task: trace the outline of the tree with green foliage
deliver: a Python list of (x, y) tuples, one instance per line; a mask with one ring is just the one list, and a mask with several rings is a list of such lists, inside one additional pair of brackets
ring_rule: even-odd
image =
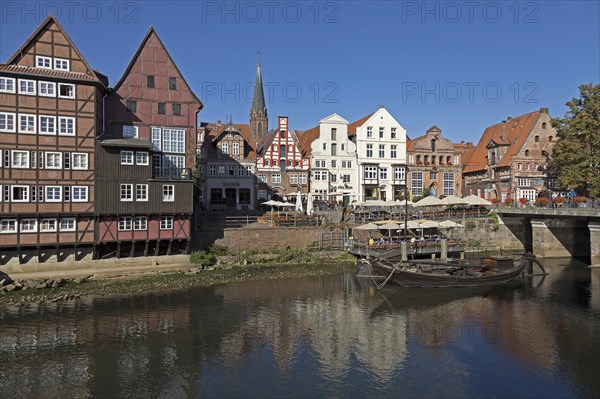
[(558, 186), (565, 188), (573, 188), (580, 194), (595, 196), (600, 196), (600, 84), (595, 85), (591, 83), (579, 86), (580, 98), (574, 98), (566, 103), (569, 109), (563, 118), (554, 118), (551, 125), (557, 130), (558, 140), (553, 147), (551, 165), (556, 174)]

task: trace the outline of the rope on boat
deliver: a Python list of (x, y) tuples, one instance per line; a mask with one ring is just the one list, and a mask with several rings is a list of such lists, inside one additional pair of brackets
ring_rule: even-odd
[(387, 283), (394, 273), (397, 268), (397, 264), (395, 265), (394, 266), (391, 272), (385, 280), (380, 284), (378, 284), (373, 276), (374, 270), (370, 262), (366, 259), (361, 259), (361, 261), (365, 262), (369, 267), (370, 269), (370, 273), (371, 279), (374, 284), (378, 290), (382, 289)]

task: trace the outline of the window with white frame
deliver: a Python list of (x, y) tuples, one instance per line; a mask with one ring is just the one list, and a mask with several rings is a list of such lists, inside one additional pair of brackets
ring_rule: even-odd
[(296, 174), (290, 174), (290, 184), (296, 185), (297, 183), (298, 185), (298, 175)]
[(39, 116), (39, 133), (42, 134), (56, 134), (56, 117), (52, 116)]
[(379, 158), (385, 158), (385, 145), (381, 144), (379, 146)]
[(15, 118), (15, 114), (13, 113), (0, 112), (0, 132), (15, 132), (16, 130)]
[(11, 200), (13, 202), (28, 202), (29, 200), (29, 186), (14, 185), (10, 187), (12, 190), (11, 195), (12, 193)]
[[(329, 178), (332, 183), (336, 183), (337, 181), (337, 175), (335, 174), (330, 174)], [(333, 191), (335, 191), (335, 188), (333, 188)]]
[(245, 167), (241, 165), (240, 164), (237, 168), (237, 176), (240, 177), (244, 176), (245, 172)]
[(50, 69), (52, 68), (52, 61), (51, 57), (41, 56), (36, 56), (36, 66), (37, 68)]
[(121, 165), (134, 165), (134, 155), (133, 151), (131, 151), (121, 150), (120, 155)]
[(364, 178), (367, 179), (374, 180), (372, 179), (377, 179), (377, 175), (378, 167), (376, 166), (365, 166), (364, 169)]
[(48, 202), (58, 202), (62, 201), (62, 187), (60, 186), (45, 186), (45, 201)]
[(35, 133), (36, 131), (36, 117), (35, 115), (27, 114), (19, 114), (19, 133)]
[(45, 165), (46, 169), (61, 169), (62, 167), (62, 153), (58, 152), (52, 152), (46, 151), (45, 154)]
[(379, 138), (384, 138), (384, 132), (385, 128), (384, 127), (380, 127), (379, 130)]
[(271, 177), (272, 183), (281, 183), (281, 174), (272, 174)]
[(390, 156), (392, 158), (397, 158), (397, 145), (391, 145)]
[(14, 168), (29, 168), (29, 151), (25, 151), (13, 150), (11, 152), (11, 167)]
[(144, 151), (137, 151), (136, 154), (136, 164), (139, 165), (149, 165), (149, 153)]
[(177, 177), (181, 176), (182, 171), (183, 171), (185, 163), (185, 157), (177, 155), (164, 155), (162, 162), (162, 170), (163, 168), (162, 177)]
[(443, 175), (443, 195), (447, 196), (450, 195), (454, 195), (455, 191), (455, 177), (454, 172), (444, 172)]
[(380, 168), (379, 171), (379, 176), (380, 180), (387, 180), (388, 176), (388, 169), (386, 168)]
[(302, 185), (306, 185), (307, 183), (307, 174), (300, 174), (299, 176), (300, 184)]
[(56, 232), (57, 230), (57, 220), (55, 219), (42, 219), (40, 223), (40, 231), (43, 232)]
[(368, 158), (372, 158), (373, 156), (373, 144), (367, 144), (366, 147), (366, 157)]
[(320, 171), (316, 170), (318, 171), (313, 171), (313, 180), (316, 181), (327, 181), (328, 179), (328, 172), (326, 171)]
[(209, 165), (209, 176), (216, 176), (216, 166), (214, 165)]
[(181, 129), (175, 129), (163, 128), (163, 146), (162, 148), (164, 152), (181, 153), (185, 153), (185, 130)]
[(123, 125), (122, 130), (122, 132), (123, 138), (138, 138), (138, 126), (128, 125)]
[(88, 200), (88, 187), (86, 186), (73, 186), (72, 189), (72, 202), (87, 202)]
[(58, 86), (58, 97), (61, 98), (74, 99), (75, 97), (75, 84), (59, 83)]
[(173, 202), (174, 200), (174, 185), (163, 185), (163, 201), (166, 202)]
[(153, 148), (153, 150), (157, 151), (161, 151), (162, 147), (161, 138), (161, 129), (156, 127), (152, 127), (151, 130), (151, 140)]
[(69, 60), (60, 58), (55, 58), (54, 61), (54, 69), (56, 70), (60, 70), (69, 71), (69, 64), (70, 64)]
[(131, 231), (132, 229), (132, 217), (128, 216), (121, 216), (120, 218), (119, 216), (118, 226), (118, 230), (121, 231)]
[(148, 185), (146, 184), (137, 184), (136, 187), (136, 201), (148, 201)]
[(267, 190), (257, 190), (257, 198), (260, 200), (266, 200), (267, 198)]
[(228, 154), (229, 150), (229, 147), (227, 142), (225, 142), (221, 144), (221, 150), (223, 154)]
[(3, 219), (1, 220), (0, 221), (0, 233), (16, 233), (17, 231), (17, 221), (14, 219)]
[(75, 231), (75, 222), (76, 224), (75, 218), (62, 218), (59, 225), (60, 231)]
[(346, 161), (342, 161), (342, 168), (352, 168), (352, 161), (348, 161), (350, 160)]
[(88, 154), (86, 153), (73, 153), (72, 156), (72, 169), (79, 170), (87, 170), (88, 168)]
[(351, 177), (349, 174), (343, 174), (342, 176), (341, 174), (341, 179), (343, 183), (350, 183)]
[(14, 78), (0, 77), (0, 92), (9, 93), (15, 93), (15, 80)]
[(232, 145), (233, 156), (234, 155), (239, 155), (240, 151), (240, 148), (239, 143), (235, 142)]
[(75, 133), (75, 118), (71, 117), (59, 117), (59, 134), (64, 135), (74, 135)]
[(218, 176), (225, 176), (225, 165), (218, 165), (217, 172)]
[(128, 202), (133, 201), (133, 184), (120, 184), (120, 200)]
[(39, 88), (38, 89), (38, 93), (40, 96), (49, 97), (56, 97), (56, 83), (52, 82), (48, 82), (40, 81), (38, 84)]
[(373, 137), (372, 130), (372, 126), (368, 126), (367, 129), (367, 138), (371, 138)]
[(171, 216), (164, 216), (160, 218), (160, 230), (172, 230), (173, 228), (173, 217)]
[(423, 172), (418, 171), (420, 172), (412, 172), (411, 177), (411, 192), (413, 196), (421, 196), (423, 192)]
[(396, 129), (397, 128), (393, 127), (391, 129), (391, 139), (396, 139)]
[(517, 178), (517, 186), (522, 187), (527, 187), (531, 186), (530, 181), (530, 179), (526, 178)]
[(34, 95), (36, 94), (36, 81), (33, 80), (19, 79), (19, 94)]
[(405, 168), (401, 166), (395, 166), (394, 169), (394, 180), (397, 182), (405, 182)]
[(37, 220), (35, 219), (22, 219), (20, 222), (20, 226), (19, 231), (22, 233), (32, 233), (37, 231)]
[(326, 166), (326, 161), (324, 160), (315, 160), (315, 167), (318, 168), (325, 168)]
[(146, 216), (135, 216), (133, 220), (133, 226), (134, 230), (140, 231), (141, 230), (147, 230), (148, 220)]

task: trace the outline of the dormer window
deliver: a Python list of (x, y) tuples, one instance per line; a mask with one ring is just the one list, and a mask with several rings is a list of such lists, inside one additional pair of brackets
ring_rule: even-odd
[(69, 60), (66, 59), (56, 58), (54, 60), (54, 69), (57, 70), (61, 70), (68, 71), (70, 70), (69, 65)]
[(36, 56), (36, 66), (37, 68), (50, 69), (52, 68), (51, 61), (51, 57), (40, 56)]

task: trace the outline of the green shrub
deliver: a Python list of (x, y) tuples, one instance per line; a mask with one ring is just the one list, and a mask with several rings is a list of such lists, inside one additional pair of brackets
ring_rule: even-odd
[(217, 260), (217, 256), (212, 252), (200, 251), (193, 251), (190, 256), (190, 262), (194, 264), (205, 266), (210, 266), (215, 264)]
[(217, 256), (223, 256), (228, 254), (228, 249), (226, 246), (214, 244), (208, 249), (210, 250), (208, 251)]

